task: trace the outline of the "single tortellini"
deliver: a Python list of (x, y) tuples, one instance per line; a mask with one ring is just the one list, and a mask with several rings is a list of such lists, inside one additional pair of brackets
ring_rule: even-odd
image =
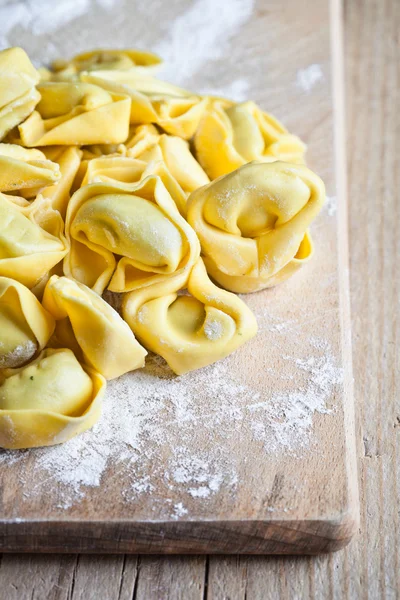
[(31, 291), (19, 282), (6, 277), (0, 277), (0, 369), (18, 367), (31, 360), (36, 353), (44, 348), (53, 333), (55, 325), (53, 317), (45, 310)]
[(100, 417), (102, 399), (106, 385), (105, 379), (90, 367), (80, 364), (70, 349), (46, 349), (34, 360), (24, 367), (13, 369), (6, 369), (0, 372), (0, 447), (8, 449), (19, 449), (53, 445), (62, 443), (93, 426)]
[(42, 278), (58, 263), (62, 260), (67, 253), (68, 249), (67, 241), (63, 233), (64, 223), (58, 211), (53, 210), (48, 199), (38, 196), (30, 206), (20, 206), (16, 201), (15, 197), (0, 193), (0, 276), (10, 277), (31, 288), (37, 285)]
[(74, 56), (70, 61), (60, 60), (54, 61), (46, 74), (47, 78), (51, 78), (60, 80), (73, 78), (83, 71), (114, 70), (133, 70), (138, 73), (151, 71), (157, 68), (162, 62), (161, 58), (154, 53), (133, 49), (96, 49)]
[(115, 292), (125, 292), (145, 286), (190, 268), (198, 258), (200, 249), (196, 234), (180, 214), (161, 177), (150, 175), (138, 183), (94, 183), (85, 186), (76, 191), (69, 203), (66, 219), (66, 233), (70, 241), (70, 251), (64, 260), (64, 273), (102, 294), (105, 288)]
[(190, 150), (188, 142), (177, 136), (173, 136), (165, 134), (159, 134), (156, 128), (152, 125), (144, 125), (137, 128), (135, 134), (126, 144), (127, 154), (147, 162), (155, 160), (163, 160), (173, 176), (182, 188), (187, 194), (204, 185), (209, 183), (209, 179), (205, 172), (192, 154)]
[(226, 174), (253, 160), (271, 161), (282, 160), (293, 163), (303, 163), (306, 147), (297, 136), (291, 135), (281, 123), (271, 115), (262, 111), (254, 102), (250, 101), (237, 104), (229, 101), (217, 99), (211, 102), (200, 123), (195, 135), (194, 142), (197, 158), (209, 177), (213, 179)]
[(23, 146), (30, 147), (34, 146), (65, 145), (69, 146), (102, 143), (121, 143), (127, 139), (129, 132), (129, 120), (131, 101), (127, 95), (109, 92), (102, 88), (93, 84), (77, 82), (45, 82), (38, 85), (41, 98), (36, 110), (18, 128)]
[(312, 244), (308, 228), (322, 207), (325, 197), (325, 188), (320, 178), (305, 166), (281, 162), (263, 163), (254, 161), (192, 193), (188, 201), (187, 218), (199, 237), (204, 261), (208, 272), (213, 279), (224, 288), (239, 293), (253, 292), (275, 285), (291, 276), (312, 254)]
[(40, 99), (40, 95), (35, 87), (40, 79), (40, 74), (32, 64), (24, 50), (17, 47), (4, 50), (0, 52), (0, 141), (13, 128), (18, 125), (31, 114)]
[[(164, 358), (175, 373), (179, 375), (211, 364), (227, 356), (255, 335), (257, 331), (257, 324), (254, 315), (244, 302), (233, 294), (217, 287), (211, 282), (200, 258), (192, 269), (189, 275), (181, 274), (154, 285), (126, 294), (123, 303), (123, 316), (143, 345)], [(185, 288), (190, 295), (178, 295), (178, 291)]]
[(143, 367), (147, 352), (136, 340), (130, 328), (115, 310), (97, 294), (84, 285), (64, 277), (52, 276), (45, 289), (42, 304), (50, 312), (57, 321), (55, 337), (59, 346), (71, 348), (75, 354), (107, 379), (113, 379), (127, 372)]
[(44, 148), (44, 153), (53, 161), (58, 165), (60, 172), (60, 180), (54, 185), (46, 187), (41, 193), (43, 197), (49, 199), (53, 209), (59, 211), (62, 217), (65, 218), (67, 207), (70, 199), (72, 187), (81, 164), (82, 151), (75, 146), (66, 147), (62, 146), (54, 147)]
[[(121, 71), (98, 71), (94, 73), (82, 73), (81, 79), (101, 87), (112, 93), (129, 95), (131, 102), (130, 123), (135, 125), (154, 123), (170, 134), (189, 140), (194, 134), (208, 103), (208, 99), (193, 95), (188, 95), (184, 90), (181, 94), (173, 85), (150, 78), (139, 78), (129, 72)], [(151, 81), (154, 85), (145, 85)]]
[(47, 159), (44, 153), (37, 149), (26, 149), (18, 145), (0, 143), (0, 192), (15, 192), (27, 198), (35, 197), (42, 188), (56, 183), (60, 180), (61, 176), (59, 165)]

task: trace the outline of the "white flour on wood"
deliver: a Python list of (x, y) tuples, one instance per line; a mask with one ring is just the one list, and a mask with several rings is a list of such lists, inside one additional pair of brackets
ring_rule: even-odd
[[(312, 430), (315, 414), (326, 414), (327, 418), (335, 407), (328, 405), (335, 389), (341, 384), (342, 374), (335, 364), (328, 345), (322, 340), (312, 338), (306, 349), (299, 347), (299, 353), (286, 354), (286, 335), (293, 337), (292, 326), (296, 327), (296, 322), (280, 323), (265, 310), (258, 318), (261, 336), (271, 339), (280, 350), (275, 355), (284, 357), (277, 372), (273, 362), (263, 367), (263, 357), (253, 356), (250, 343), (237, 353), (214, 365), (180, 377), (174, 376), (161, 358), (150, 356), (145, 369), (135, 371), (109, 383), (101, 420), (93, 429), (60, 446), (20, 452), (3, 451), (0, 455), (1, 469), (20, 467), (21, 481), (28, 462), (33, 460), (37, 484), (26, 489), (26, 501), (37, 495), (58, 494), (58, 508), (66, 509), (83, 499), (88, 489), (104, 485), (118, 473), (124, 475), (118, 483), (119, 492), (126, 503), (135, 502), (143, 494), (150, 494), (156, 503), (158, 498), (179, 497), (183, 507), (189, 498), (203, 502), (223, 489), (235, 492), (240, 484), (234, 449), (239, 434), (242, 443), (249, 448), (260, 443), (265, 456), (285, 453), (300, 457), (313, 450)], [(267, 391), (257, 383), (242, 382), (238, 377), (236, 359), (254, 362), (271, 373), (273, 391)], [(171, 516), (185, 514), (180, 506), (174, 507), (171, 499)], [(284, 393), (278, 389), (283, 384)]]

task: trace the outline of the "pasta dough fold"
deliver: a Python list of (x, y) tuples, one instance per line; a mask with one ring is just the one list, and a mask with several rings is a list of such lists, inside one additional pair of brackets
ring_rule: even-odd
[(3, 370), (0, 375), (0, 447), (10, 449), (29, 448), (59, 444), (90, 428), (99, 418), (101, 411), (101, 404), (106, 385), (105, 379), (91, 368), (81, 365), (69, 349), (45, 349), (35, 360), (21, 368)]
[(65, 277), (59, 277), (55, 275), (50, 278), (45, 289), (42, 304), (57, 321), (56, 332), (57, 343), (62, 347), (68, 347), (84, 362), (88, 364), (107, 379), (113, 379), (127, 372), (143, 367), (147, 352), (136, 340), (130, 328), (114, 309), (98, 295), (86, 286)]
[(0, 229), (0, 276), (9, 277), (15, 279), (29, 288), (33, 288), (54, 266), (62, 260), (67, 253), (68, 249), (67, 241), (63, 234), (64, 224), (59, 213), (51, 208), (50, 202), (39, 195), (30, 206), (20, 206), (14, 201), (14, 197), (0, 193), (0, 221), (2, 225)]
[[(227, 356), (255, 335), (257, 331), (256, 319), (245, 303), (232, 293), (220, 289), (211, 282), (200, 258), (193, 267), (189, 275), (184, 273), (154, 285), (126, 294), (123, 303), (123, 316), (143, 345), (164, 358), (175, 373), (179, 375), (208, 365)], [(185, 288), (190, 295), (178, 295), (178, 291)]]
[(100, 182), (109, 183), (119, 183), (136, 184), (151, 175), (159, 176), (172, 198), (181, 214), (185, 214), (186, 206), (187, 196), (162, 160), (153, 159), (150, 163), (127, 156), (119, 154), (92, 159), (86, 162), (86, 172), (80, 185), (83, 186), (92, 183)]
[(211, 102), (201, 121), (195, 135), (194, 142), (197, 158), (209, 177), (213, 179), (226, 174), (253, 160), (260, 160), (268, 162), (276, 160), (281, 160), (293, 163), (303, 163), (306, 147), (297, 136), (291, 135), (281, 123), (271, 115), (262, 111), (254, 102), (249, 101), (237, 104), (226, 100), (217, 99)]
[(93, 183), (80, 188), (70, 200), (66, 220), (66, 233), (70, 241), (71, 249), (64, 262), (64, 273), (102, 294), (107, 285), (110, 291), (125, 292), (145, 286), (190, 268), (198, 258), (200, 251), (198, 239), (193, 230), (181, 216), (162, 178), (157, 175), (149, 175), (137, 183)]
[(254, 161), (192, 193), (188, 201), (187, 219), (198, 235), (202, 249), (202, 255), (208, 272), (223, 288), (239, 293), (253, 292), (275, 285), (291, 276), (312, 254), (312, 241), (307, 229), (322, 207), (325, 197), (325, 190), (322, 180), (306, 167), (282, 162), (264, 163)]
[(78, 145), (102, 143), (121, 143), (127, 139), (129, 132), (130, 99), (127, 95), (109, 92), (98, 86), (86, 83), (74, 82), (44, 82), (37, 87), (42, 97), (36, 109), (19, 128), (22, 144), (26, 147), (56, 145)]
[(42, 196), (48, 199), (53, 209), (59, 211), (64, 220), (71, 194), (71, 190), (76, 176), (81, 164), (82, 152), (77, 146), (66, 147), (50, 147), (49, 153), (45, 147), (44, 152), (53, 158), (50, 159), (57, 163), (60, 171), (60, 180), (54, 185), (49, 186), (42, 190)]
[(149, 78), (139, 78), (133, 73), (122, 71), (103, 71), (92, 73), (82, 73), (81, 79), (101, 87), (110, 92), (129, 95), (131, 102), (130, 122), (137, 125), (151, 123), (155, 123), (166, 132), (172, 135), (176, 135), (187, 140), (193, 136), (197, 128), (208, 103), (208, 99), (181, 91), (170, 84)]
[(40, 74), (34, 67), (23, 49), (16, 47), (4, 50), (0, 52), (0, 76), (1, 80), (0, 97), (0, 141), (13, 128), (18, 125), (29, 115), (40, 100), (40, 95), (35, 87), (40, 79)]
[(15, 280), (0, 276), (0, 368), (12, 368), (21, 366), (29, 360), (39, 351), (43, 349), (54, 331), (55, 324), (53, 318), (42, 306), (30, 290)]
[(17, 192), (25, 197), (34, 197), (43, 187), (52, 185), (60, 180), (61, 175), (59, 165), (47, 159), (44, 153), (36, 149), (26, 149), (18, 145), (0, 143), (0, 192)]
[(192, 154), (190, 150), (188, 142), (178, 137), (165, 134), (160, 135), (155, 127), (151, 125), (144, 125), (137, 128), (134, 135), (126, 144), (128, 155), (139, 159), (148, 162), (155, 160), (163, 160), (173, 176), (185, 192), (187, 194), (204, 185), (209, 183), (209, 179), (205, 172)]

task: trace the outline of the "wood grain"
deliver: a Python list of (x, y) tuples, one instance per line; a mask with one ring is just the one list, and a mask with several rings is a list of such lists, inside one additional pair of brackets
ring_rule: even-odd
[[(358, 430), (361, 503), (362, 507), (360, 533), (346, 549), (332, 555), (313, 558), (212, 557), (209, 562), (206, 598), (216, 600), (265, 600), (276, 590), (275, 599), (297, 598), (382, 600), (399, 598), (399, 527), (397, 510), (399, 503), (399, 380), (399, 313), (400, 281), (398, 269), (400, 222), (398, 207), (400, 141), (398, 134), (400, 126), (399, 101), (400, 78), (398, 57), (400, 22), (400, 7), (397, 0), (348, 0), (345, 5), (348, 163), (349, 168), (350, 268), (352, 310), (353, 355)], [(0, 568), (0, 599), (17, 598), (12, 587), (27, 582), (18, 600), (28, 600), (42, 577), (47, 585), (66, 569), (67, 556), (4, 556)], [(174, 559), (159, 558), (160, 562), (168, 561), (176, 568), (168, 596), (178, 598), (181, 564)], [(205, 564), (193, 568), (193, 578), (205, 570)], [(102, 597), (112, 598), (113, 590), (106, 589)], [(147, 600), (158, 600), (161, 596), (155, 591)], [(38, 565), (44, 565), (37, 578)], [(73, 564), (69, 564), (69, 572), (73, 573)], [(204, 600), (200, 591), (196, 599)], [(114, 557), (109, 557), (110, 569)], [(52, 599), (64, 596), (48, 596)]]

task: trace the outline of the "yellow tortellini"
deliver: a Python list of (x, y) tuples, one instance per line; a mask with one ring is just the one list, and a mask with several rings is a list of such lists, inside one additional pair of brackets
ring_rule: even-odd
[(210, 276), (226, 289), (239, 293), (254, 292), (277, 284), (292, 275), (312, 254), (312, 242), (307, 229), (322, 207), (325, 197), (325, 190), (322, 180), (306, 167), (282, 162), (264, 163), (254, 161), (192, 193), (188, 202), (187, 218), (199, 237), (203, 258)]
[(32, 64), (24, 50), (17, 47), (4, 50), (0, 52), (0, 141), (13, 128), (23, 121), (34, 109), (40, 99), (40, 95), (35, 87), (40, 79), (40, 74)]
[(102, 143), (121, 143), (127, 139), (129, 132), (129, 119), (131, 103), (130, 98), (125, 94), (109, 92), (102, 88), (93, 84), (77, 82), (45, 82), (38, 85), (41, 98), (36, 110), (18, 127), (22, 144), (26, 147), (56, 145), (78, 145)]
[(57, 183), (61, 177), (59, 165), (47, 159), (44, 153), (36, 149), (26, 149), (18, 145), (10, 144), (0, 143), (0, 192), (17, 192), (25, 197), (34, 197), (44, 187)]
[(198, 258), (200, 251), (198, 240), (193, 230), (182, 217), (161, 178), (155, 175), (150, 175), (137, 184), (109, 183), (93, 183), (80, 188), (70, 200), (66, 220), (66, 232), (72, 246), (64, 262), (64, 271), (66, 275), (76, 279), (101, 294), (107, 286), (110, 291), (125, 292), (157, 282), (191, 267)]
[(76, 55), (70, 61), (58, 60), (53, 62), (50, 71), (47, 71), (48, 77), (59, 79), (68, 79), (76, 76), (83, 71), (114, 70), (133, 70), (138, 73), (151, 71), (159, 66), (162, 62), (161, 58), (154, 53), (143, 51), (136, 49), (127, 49), (123, 50), (115, 49), (97, 49)]
[(37, 352), (43, 349), (53, 333), (55, 325), (54, 319), (42, 306), (32, 292), (22, 284), (10, 278), (0, 277), (0, 369), (18, 367), (32, 359)]
[(152, 125), (144, 125), (137, 128), (134, 135), (126, 144), (128, 155), (135, 157), (147, 162), (155, 160), (163, 160), (173, 176), (186, 193), (190, 193), (199, 187), (209, 183), (209, 178), (191, 152), (187, 141), (177, 136), (173, 136), (165, 134), (159, 134), (156, 128)]
[(79, 357), (107, 379), (113, 379), (125, 373), (144, 366), (144, 362), (147, 352), (136, 340), (130, 328), (115, 310), (97, 294), (84, 285), (64, 277), (54, 275), (50, 279), (45, 289), (42, 304), (57, 321), (55, 337), (59, 346), (74, 349), (75, 355)]
[(37, 358), (27, 365), (17, 369), (5, 369), (0, 372), (0, 447), (10, 449), (28, 448), (53, 445), (64, 442), (93, 426), (100, 416), (102, 399), (106, 385), (105, 379), (91, 368), (80, 364), (70, 349), (45, 349)]
[(150, 78), (137, 77), (134, 73), (110, 70), (80, 75), (82, 80), (100, 86), (111, 93), (129, 95), (131, 102), (130, 122), (137, 125), (142, 124), (155, 123), (166, 132), (172, 135), (176, 135), (187, 140), (193, 136), (197, 128), (208, 103), (208, 99), (189, 94), (164, 82)]
[[(182, 374), (208, 365), (227, 356), (254, 336), (257, 331), (256, 319), (246, 304), (235, 295), (219, 288), (211, 282), (201, 259), (192, 268), (189, 276), (181, 274), (154, 285), (126, 294), (123, 305), (123, 316), (144, 346), (163, 357), (176, 374)], [(190, 295), (178, 295), (178, 291), (186, 287)]]
[(304, 163), (305, 146), (298, 137), (291, 135), (281, 123), (271, 115), (262, 111), (254, 102), (249, 101), (237, 104), (224, 100), (217, 99), (211, 102), (201, 121), (194, 137), (194, 143), (198, 160), (210, 178), (214, 179), (228, 173), (253, 160), (261, 160), (266, 161), (283, 160), (293, 163)]
[(0, 193), (0, 276), (13, 278), (30, 288), (38, 284), (56, 264), (60, 262), (68, 252), (68, 244), (63, 232), (64, 224), (58, 211), (53, 210), (48, 200), (39, 196), (30, 206), (20, 206), (14, 201), (14, 197)]

